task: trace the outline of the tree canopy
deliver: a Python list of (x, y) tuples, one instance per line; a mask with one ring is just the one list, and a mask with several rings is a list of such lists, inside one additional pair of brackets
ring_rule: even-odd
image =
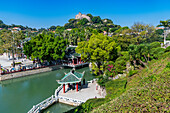
[(160, 27), (161, 27), (161, 26), (170, 28), (170, 19), (163, 21), (161, 20), (159, 25), (156, 26)]
[(88, 42), (87, 41), (83, 41), (78, 43), (78, 47), (76, 48), (76, 52), (80, 54), (81, 54), (82, 59), (86, 62), (92, 62), (94, 73), (98, 75), (103, 74), (105, 72), (105, 68), (106, 64), (110, 61), (114, 61), (118, 57), (118, 53), (120, 50), (120, 46), (110, 37), (106, 36), (102, 34), (93, 34)]
[(2, 44), (0, 46), (0, 50), (3, 52), (11, 52), (14, 53), (12, 54), (17, 53), (18, 48), (16, 47), (20, 46), (21, 41), (25, 38), (24, 33), (23, 35), (22, 31), (14, 32), (12, 32), (8, 30), (3, 29), (5, 30), (2, 30), (0, 34), (1, 34), (1, 39), (0, 39)]
[(67, 43), (67, 41), (62, 37), (56, 36), (55, 38), (55, 35), (53, 33), (49, 34), (42, 33), (35, 37), (32, 37), (32, 39), (24, 45), (24, 53), (29, 57), (31, 56), (32, 59), (38, 58), (42, 61), (46, 60), (49, 61), (60, 59), (63, 59), (65, 55), (65, 51)]
[(92, 18), (92, 22), (95, 23), (102, 23), (102, 21), (100, 17), (101, 16), (96, 16)]

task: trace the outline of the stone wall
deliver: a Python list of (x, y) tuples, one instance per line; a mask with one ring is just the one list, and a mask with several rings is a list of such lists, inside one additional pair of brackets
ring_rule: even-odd
[(104, 98), (105, 98), (106, 94), (106, 89), (105, 88), (100, 86), (101, 85), (96, 84), (97, 90), (98, 90), (98, 94)]
[(56, 65), (58, 66), (53, 66), (42, 68), (30, 70), (18, 72), (8, 74), (2, 75), (0, 75), (0, 81), (11, 79), (18, 78), (18, 77), (22, 77), (34, 74), (38, 74), (39, 73), (51, 71), (56, 70), (62, 68), (61, 65)]

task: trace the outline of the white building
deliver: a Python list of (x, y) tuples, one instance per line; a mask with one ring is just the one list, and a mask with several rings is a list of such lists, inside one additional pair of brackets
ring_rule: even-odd
[(75, 17), (75, 19), (81, 19), (85, 18), (89, 21), (91, 21), (90, 17), (86, 15), (81, 13), (80, 11), (79, 14), (78, 13)]

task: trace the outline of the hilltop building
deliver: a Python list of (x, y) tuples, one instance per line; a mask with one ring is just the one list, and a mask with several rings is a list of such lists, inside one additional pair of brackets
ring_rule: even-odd
[(81, 19), (85, 18), (89, 21), (91, 21), (90, 17), (86, 15), (81, 13), (80, 11), (79, 14), (78, 13), (75, 17), (75, 19)]

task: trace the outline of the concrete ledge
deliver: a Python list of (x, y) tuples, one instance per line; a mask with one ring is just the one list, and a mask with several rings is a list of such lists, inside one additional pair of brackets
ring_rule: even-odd
[(18, 72), (6, 74), (4, 75), (0, 75), (0, 81), (2, 81), (12, 79), (26, 76), (40, 73), (45, 72), (56, 70), (61, 68), (63, 66), (59, 65), (55, 65), (57, 66), (53, 66), (42, 68), (30, 70)]
[(62, 103), (73, 106), (79, 106), (80, 104), (69, 101), (67, 101), (63, 99), (59, 99), (58, 102)]

